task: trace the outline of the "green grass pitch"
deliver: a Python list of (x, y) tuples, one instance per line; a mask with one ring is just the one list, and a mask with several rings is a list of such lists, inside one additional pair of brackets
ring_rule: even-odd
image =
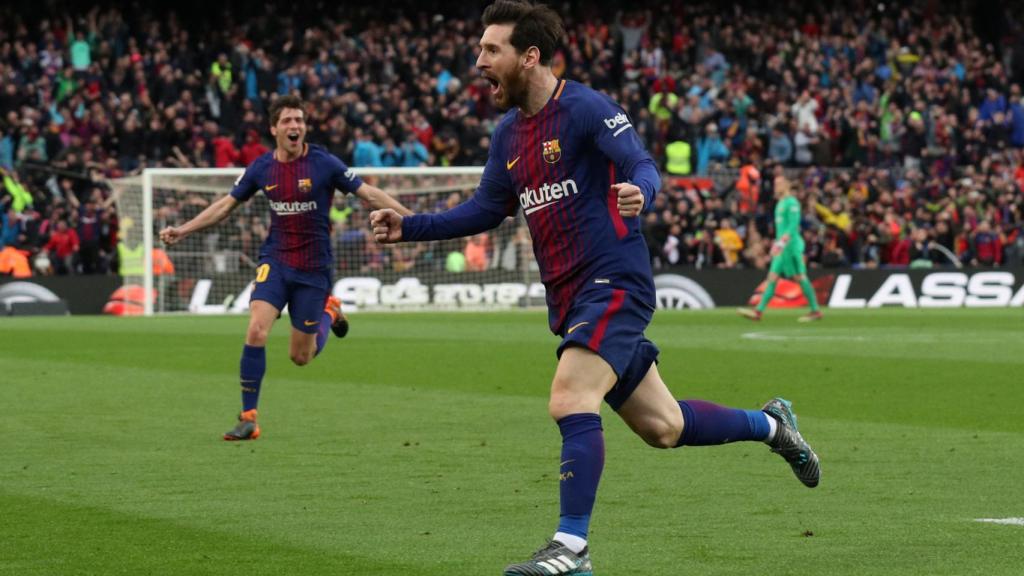
[[(0, 575), (352, 575), (451, 576), (498, 575), (505, 563), (521, 560), (551, 536), (557, 520), (559, 433), (545, 412), (556, 343), (541, 312), (486, 314), (356, 314), (349, 338), (336, 340), (309, 367), (297, 368), (287, 360), (287, 322), (278, 323), (271, 337), (261, 403), (262, 439), (248, 443), (222, 442), (238, 407), (237, 370), (245, 317), (90, 318), (5, 318), (0, 327)], [(977, 518), (1024, 518), (1024, 310), (888, 310), (828, 312), (824, 323), (798, 325), (795, 312), (775, 312), (756, 325), (725, 311), (658, 313), (647, 335), (662, 348), (660, 370), (674, 393), (752, 409), (776, 394), (793, 400), (802, 429), (822, 458), (822, 485), (811, 491), (800, 485), (782, 460), (757, 443), (663, 451), (649, 448), (605, 408), (607, 459), (590, 541), (597, 575), (1019, 575), (1024, 558), (1024, 526), (981, 523)]]

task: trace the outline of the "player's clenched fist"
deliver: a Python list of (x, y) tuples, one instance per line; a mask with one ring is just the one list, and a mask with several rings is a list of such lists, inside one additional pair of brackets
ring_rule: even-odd
[(626, 217), (634, 217), (639, 215), (642, 211), (644, 204), (644, 197), (642, 192), (638, 186), (628, 183), (618, 183), (612, 185), (612, 189), (616, 191), (617, 195), (617, 208), (621, 216)]
[(160, 233), (160, 239), (167, 245), (172, 245), (183, 239), (185, 235), (180, 232), (176, 227), (165, 227)]
[(375, 240), (379, 243), (395, 243), (401, 241), (402, 237), (402, 222), (403, 218), (399, 213), (392, 209), (382, 209), (371, 212), (370, 217), (370, 223)]

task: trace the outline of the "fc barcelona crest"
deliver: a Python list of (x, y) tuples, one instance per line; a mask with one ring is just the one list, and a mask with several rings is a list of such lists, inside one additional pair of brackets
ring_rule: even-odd
[(546, 162), (553, 164), (559, 161), (561, 156), (561, 151), (558, 138), (553, 140), (543, 142), (543, 157)]
[(311, 191), (312, 185), (311, 179), (307, 178), (303, 179), (298, 179), (298, 190), (303, 193), (307, 193)]

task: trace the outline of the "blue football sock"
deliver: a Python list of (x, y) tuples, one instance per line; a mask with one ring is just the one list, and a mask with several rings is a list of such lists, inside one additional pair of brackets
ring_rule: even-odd
[(240, 366), (240, 376), (243, 412), (257, 407), (262, 380), (266, 370), (266, 362), (265, 347), (260, 347), (244, 345)]
[(315, 355), (319, 354), (325, 346), (328, 341), (332, 322), (331, 316), (325, 310), (321, 319), (316, 338), (316, 351)]
[(762, 411), (729, 408), (701, 400), (678, 401), (684, 420), (683, 432), (676, 446), (694, 446), (715, 445), (739, 441), (764, 441), (770, 433), (769, 416)]
[(600, 415), (591, 413), (580, 413), (567, 416), (557, 421), (563, 438), (560, 471), (560, 517), (558, 531), (586, 539), (591, 515), (601, 474), (603, 469), (605, 452), (602, 424)]

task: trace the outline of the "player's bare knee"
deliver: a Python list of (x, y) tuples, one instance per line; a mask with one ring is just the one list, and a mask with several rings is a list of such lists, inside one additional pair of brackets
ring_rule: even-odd
[(677, 426), (675, 423), (661, 422), (659, 426), (652, 430), (648, 436), (643, 439), (651, 446), (660, 449), (667, 449), (676, 447), (682, 432), (682, 426), (681, 421)]
[(266, 326), (259, 323), (251, 323), (248, 328), (246, 335), (246, 343), (251, 346), (265, 346), (269, 333), (269, 326)]
[(573, 414), (584, 413), (598, 413), (602, 402), (602, 396), (584, 387), (560, 386), (556, 377), (556, 382), (553, 384), (548, 408), (550, 416), (556, 421)]
[(576, 386), (572, 379), (565, 377), (561, 372), (557, 372), (552, 382), (548, 408), (550, 416), (556, 421), (566, 416), (581, 411), (577, 409), (578, 400), (578, 395), (575, 390)]
[[(594, 402), (591, 402), (580, 393), (570, 388), (553, 388), (549, 401), (548, 411), (550, 416), (556, 421), (573, 414), (588, 412), (595, 412)], [(596, 407), (599, 408), (599, 400)]]
[(549, 402), (548, 410), (550, 415), (553, 420), (557, 421), (571, 414), (579, 412), (575, 407), (576, 403), (569, 393), (565, 391), (554, 391), (553, 389)]
[(683, 427), (683, 423), (682, 418), (664, 417), (653, 417), (643, 422), (640, 426), (635, 428), (636, 431), (647, 444), (655, 448), (663, 449), (667, 449), (676, 447), (681, 436)]
[(290, 354), (290, 358), (293, 363), (298, 366), (303, 366), (309, 363), (314, 355), (304, 352), (293, 352)]

